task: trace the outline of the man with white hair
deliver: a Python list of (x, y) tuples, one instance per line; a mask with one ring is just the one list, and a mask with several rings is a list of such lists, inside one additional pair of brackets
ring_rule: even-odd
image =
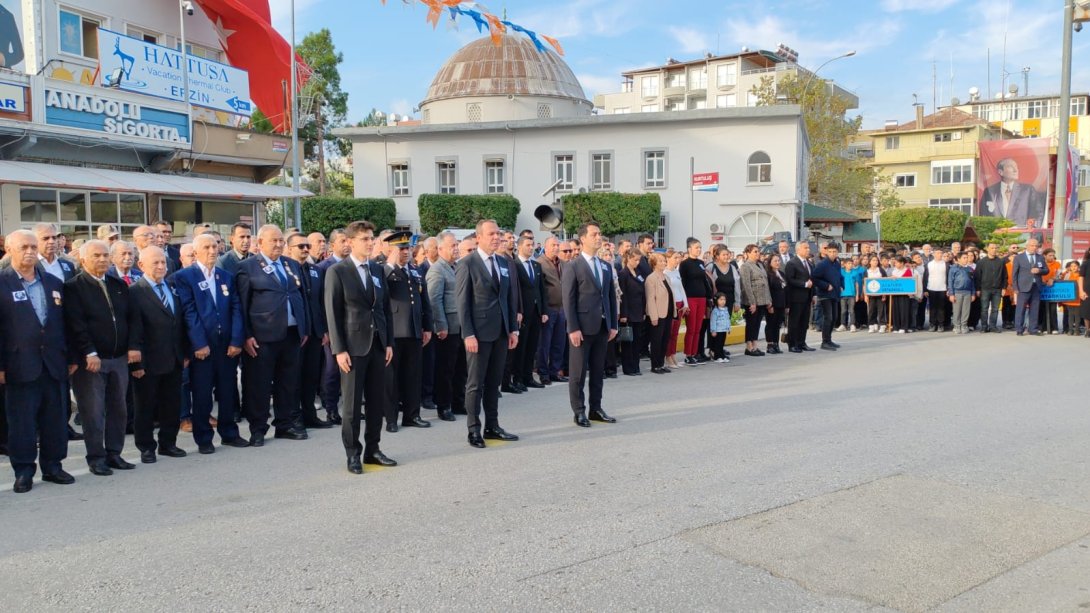
[(187, 268), (196, 262), (196, 257), (193, 243), (184, 243), (179, 248), (179, 259), (181, 264), (181, 268)]
[(306, 236), (307, 242), (311, 245), (309, 261), (315, 264), (323, 260), (327, 257), (327, 243), (325, 235), (320, 232), (312, 232)]
[(119, 240), (112, 243), (109, 249), (110, 259), (112, 264), (107, 273), (107, 274), (116, 278), (124, 282), (127, 286), (131, 286), (135, 281), (141, 277), (143, 273), (134, 267), (135, 263), (135, 252), (131, 243)]
[(38, 261), (43, 270), (63, 282), (75, 276), (78, 272), (77, 267), (65, 258), (59, 255), (57, 240), (57, 227), (51, 223), (40, 223), (33, 226), (33, 231), (36, 236), (38, 244)]

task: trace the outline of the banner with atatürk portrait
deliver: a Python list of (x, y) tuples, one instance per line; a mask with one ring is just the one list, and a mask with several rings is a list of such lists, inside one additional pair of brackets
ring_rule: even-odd
[(979, 156), (980, 164), (977, 174), (977, 214), (983, 216), (1004, 217), (1013, 221), (1016, 227), (1026, 227), (1031, 219), (1038, 228), (1051, 226), (1048, 203), (1049, 163), (1049, 138), (1028, 138), (1027, 139), (979, 141)]

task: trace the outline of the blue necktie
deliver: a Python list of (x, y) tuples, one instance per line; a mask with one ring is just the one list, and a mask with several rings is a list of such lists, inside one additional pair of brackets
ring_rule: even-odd
[(160, 299), (166, 307), (170, 310), (172, 314), (175, 312), (174, 309), (173, 301), (168, 298), (164, 290), (164, 283), (158, 283), (155, 287), (157, 293)]
[(283, 286), (287, 287), (288, 283), (287, 277), (284, 273), (280, 260), (276, 260), (273, 264), (277, 275), (280, 281)]

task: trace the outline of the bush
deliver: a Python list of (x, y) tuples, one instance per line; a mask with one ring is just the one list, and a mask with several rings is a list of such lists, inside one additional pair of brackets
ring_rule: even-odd
[(1010, 219), (1000, 217), (980, 216), (970, 216), (969, 223), (974, 229), (982, 245), (995, 240), (994, 234), (997, 229), (1012, 227), (1016, 224)]
[(880, 215), (882, 240), (895, 243), (916, 245), (926, 243), (938, 243), (942, 244), (960, 240), (963, 235), (967, 215), (963, 212), (933, 208), (901, 208), (885, 211)]
[(568, 194), (561, 199), (564, 209), (564, 229), (570, 234), (575, 234), (580, 224), (591, 221), (598, 222), (603, 236), (612, 236), (631, 233), (654, 233), (660, 225), (661, 199), (658, 193), (631, 194), (612, 192), (589, 192), (580, 194)]
[(479, 220), (486, 219), (494, 219), (500, 227), (514, 230), (521, 206), (516, 198), (508, 194), (468, 195), (440, 194), (421, 194), (418, 198), (418, 210), (423, 232), (434, 235), (448, 228), (474, 228)]
[[(301, 206), (303, 232), (320, 232), (328, 236), (331, 230), (345, 227), (353, 221), (368, 220), (376, 226), (376, 232), (385, 229), (394, 228), (396, 220), (396, 207), (393, 199), (383, 198), (354, 198), (323, 196), (315, 196), (302, 199)], [(294, 226), (293, 202), (288, 200), (281, 203), (273, 203), (267, 206), (266, 222), (284, 227)], [(285, 208), (287, 212), (287, 220), (285, 224)]]

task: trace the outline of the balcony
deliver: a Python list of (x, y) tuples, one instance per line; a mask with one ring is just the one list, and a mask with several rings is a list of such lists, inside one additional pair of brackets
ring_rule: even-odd
[(172, 167), (176, 170), (235, 177), (255, 182), (262, 183), (278, 174), (285, 163), (290, 163), (290, 137), (276, 134), (268, 134), (230, 127), (198, 123), (195, 125), (192, 151), (186, 151), (174, 161)]

